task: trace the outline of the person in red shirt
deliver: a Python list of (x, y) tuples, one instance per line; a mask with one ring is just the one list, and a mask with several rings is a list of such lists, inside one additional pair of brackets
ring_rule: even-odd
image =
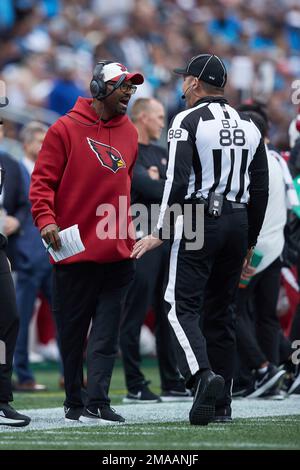
[[(143, 76), (138, 73), (129, 73), (124, 65), (109, 61), (101, 61), (95, 67), (90, 87), (92, 99), (79, 97), (73, 109), (54, 123), (48, 130), (32, 176), (30, 195), (33, 217), (45, 242), (55, 250), (62, 248), (59, 231), (77, 224), (85, 250), (56, 263), (51, 259), (53, 265), (53, 310), (57, 325), (59, 342), (63, 361), (66, 398), (64, 404), (66, 421), (125, 421), (110, 406), (108, 393), (114, 362), (118, 349), (118, 339), (121, 308), (130, 282), (134, 273), (134, 265), (130, 257), (134, 241), (130, 236), (128, 228), (131, 222), (129, 211), (132, 171), (137, 155), (138, 142), (136, 129), (126, 115), (127, 107), (132, 94), (136, 91), (136, 86), (143, 83)], [(84, 407), (81, 394), (82, 361), (83, 349), (91, 320), (92, 324), (87, 347), (87, 395)], [(113, 229), (105, 232), (107, 224)]]

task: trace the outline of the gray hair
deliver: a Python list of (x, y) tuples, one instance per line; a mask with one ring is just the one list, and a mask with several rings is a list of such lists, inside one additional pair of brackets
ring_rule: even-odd
[(23, 127), (23, 128), (20, 133), (20, 138), (23, 143), (27, 143), (33, 140), (35, 134), (39, 132), (40, 133), (46, 133), (48, 130), (48, 126), (40, 122), (36, 121), (32, 121)]
[(132, 106), (131, 111), (131, 119), (134, 123), (138, 121), (139, 117), (142, 112), (148, 112), (151, 108), (151, 102), (155, 99), (151, 98), (140, 98), (136, 99)]

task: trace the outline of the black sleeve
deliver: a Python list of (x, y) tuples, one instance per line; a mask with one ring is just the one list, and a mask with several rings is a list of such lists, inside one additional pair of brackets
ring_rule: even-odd
[(137, 162), (134, 167), (133, 173), (132, 184), (132, 190), (142, 195), (143, 199), (148, 200), (154, 203), (160, 203), (162, 199), (165, 184), (165, 180), (155, 180), (151, 179), (148, 173), (146, 168), (141, 163)]
[(263, 139), (261, 139), (249, 168), (250, 180), (250, 188), (249, 186), (250, 200), (248, 206), (248, 219), (249, 223), (248, 242), (249, 248), (255, 245), (263, 223), (268, 200), (268, 195), (269, 179), (267, 158), (265, 146)]

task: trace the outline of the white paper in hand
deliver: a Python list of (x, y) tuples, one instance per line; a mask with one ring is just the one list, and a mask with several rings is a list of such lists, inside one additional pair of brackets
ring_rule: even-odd
[[(84, 251), (86, 250), (82, 242), (77, 224), (76, 224), (59, 232), (59, 236), (61, 241), (61, 248), (55, 252), (51, 246), (48, 250), (50, 254), (55, 262), (61, 261)], [(47, 249), (47, 244), (43, 239), (43, 244)]]

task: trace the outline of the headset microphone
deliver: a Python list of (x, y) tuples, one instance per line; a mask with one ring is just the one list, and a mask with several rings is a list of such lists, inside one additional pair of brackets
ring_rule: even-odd
[(186, 96), (188, 92), (192, 87), (194, 85), (190, 85), (186, 90), (184, 94), (182, 94), (181, 99), (186, 99)]
[(123, 74), (113, 87), (111, 91), (104, 96), (97, 99), (100, 101), (102, 101), (104, 100), (112, 94), (123, 82), (126, 78), (126, 74)]

